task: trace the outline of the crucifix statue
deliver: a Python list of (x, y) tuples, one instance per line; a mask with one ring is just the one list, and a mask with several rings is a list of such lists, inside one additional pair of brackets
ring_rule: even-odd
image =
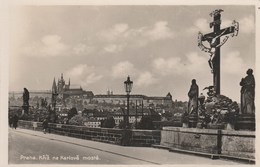
[[(208, 62), (210, 67), (213, 74), (213, 84), (217, 95), (220, 94), (220, 47), (228, 40), (229, 36), (237, 36), (238, 34), (239, 27), (239, 23), (234, 20), (232, 24), (232, 26), (222, 29), (221, 30), (220, 24), (221, 26), (221, 12), (223, 12), (223, 10), (222, 9), (218, 9), (209, 14), (212, 18), (213, 16), (213, 22), (210, 23), (210, 28), (214, 27), (213, 28), (213, 32), (204, 35), (200, 32), (199, 31), (198, 40), (198, 45), (201, 49), (201, 50), (211, 54)], [(203, 43), (204, 41), (208, 42), (209, 46), (210, 47), (206, 47)], [(221, 42), (221, 37), (225, 37), (222, 40)]]

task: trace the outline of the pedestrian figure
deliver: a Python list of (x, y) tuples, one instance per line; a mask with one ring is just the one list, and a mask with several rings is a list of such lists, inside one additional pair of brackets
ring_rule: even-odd
[(12, 127), (13, 121), (13, 116), (11, 115), (9, 115), (9, 126)]
[(13, 118), (13, 127), (16, 129), (18, 125), (18, 116), (15, 114)]
[(45, 133), (46, 135), (46, 132), (48, 128), (48, 120), (46, 119), (45, 118), (42, 124), (43, 128), (44, 135)]

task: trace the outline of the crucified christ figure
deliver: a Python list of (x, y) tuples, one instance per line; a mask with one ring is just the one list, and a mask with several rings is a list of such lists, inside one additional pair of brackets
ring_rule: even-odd
[(217, 39), (221, 37), (227, 30), (227, 29), (220, 34), (214, 37), (209, 36), (206, 40), (209, 42), (210, 46), (210, 49), (209, 47), (208, 51), (210, 54), (210, 59), (208, 61), (209, 65), (212, 70), (211, 71), (213, 74), (215, 71), (215, 54), (216, 48), (220, 47), (228, 40), (229, 36), (225, 36), (225, 37), (222, 42), (218, 44), (217, 41)]

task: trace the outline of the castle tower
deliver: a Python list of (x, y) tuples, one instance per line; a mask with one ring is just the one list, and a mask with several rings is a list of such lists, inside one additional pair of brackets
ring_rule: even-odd
[(61, 77), (58, 81), (58, 85), (57, 83), (58, 87), (58, 93), (64, 92), (63, 91), (65, 88), (65, 82), (63, 78), (63, 73), (61, 73)]
[(57, 88), (55, 80), (55, 79), (54, 77), (52, 88), (52, 93), (57, 93)]
[(63, 88), (65, 84), (65, 80), (63, 78), (63, 73), (61, 73), (61, 84), (62, 88)]
[(56, 101), (57, 99), (56, 98), (58, 94), (57, 92), (57, 88), (55, 80), (55, 79), (54, 77), (52, 88), (52, 97), (51, 102), (52, 100), (52, 106), (54, 109), (55, 111)]
[(165, 96), (168, 98), (172, 100), (172, 96), (170, 92), (167, 92), (169, 93)]

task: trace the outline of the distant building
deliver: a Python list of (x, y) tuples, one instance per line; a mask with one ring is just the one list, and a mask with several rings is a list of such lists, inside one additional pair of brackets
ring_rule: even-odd
[[(81, 86), (77, 85), (71, 85), (70, 82), (70, 78), (67, 85), (63, 77), (63, 74), (61, 74), (61, 78), (58, 79), (57, 85), (53, 84), (52, 89), (57, 89), (57, 91), (59, 99), (65, 100), (65, 99), (69, 97), (79, 99), (85, 99), (89, 102), (93, 97), (94, 95), (92, 91), (87, 91), (83, 90)], [(53, 82), (54, 84), (55, 82), (55, 77)]]
[[(158, 106), (172, 107), (173, 102), (172, 100), (172, 96), (169, 92), (165, 97), (158, 96), (154, 96), (136, 95), (130, 95), (129, 103), (135, 105), (137, 102), (137, 105), (141, 106), (142, 104), (144, 107), (148, 107), (149, 105)], [(97, 95), (94, 95), (94, 96), (92, 100), (94, 102), (100, 103), (117, 104), (125, 105), (127, 104), (127, 100), (126, 95), (118, 94), (101, 94)]]
[[(151, 115), (151, 114), (148, 108), (144, 109), (143, 108), (143, 112), (141, 109), (130, 109), (129, 114), (129, 123), (132, 124), (136, 122), (140, 122), (142, 117), (144, 116)], [(115, 121), (115, 123), (117, 126), (124, 120), (124, 116), (126, 116), (126, 110), (119, 110), (113, 113), (113, 117)]]
[[(75, 107), (79, 110), (83, 110), (85, 108), (92, 105), (104, 107), (108, 104), (107, 106), (111, 108), (114, 104), (117, 108), (118, 107), (126, 106), (127, 102), (126, 94), (114, 94), (112, 90), (107, 89), (107, 94), (100, 94), (94, 95), (93, 91), (87, 91), (83, 90), (81, 86), (77, 85), (72, 85), (69, 78), (67, 84), (63, 77), (63, 74), (61, 74), (60, 78), (58, 78), (57, 84), (54, 78), (51, 90), (47, 91), (33, 91), (29, 89), (30, 95), (30, 104), (33, 106), (39, 103), (42, 98), (45, 98), (49, 104), (54, 102), (53, 93), (57, 94), (56, 103), (56, 108), (60, 111), (65, 108), (69, 109), (70, 108)], [(160, 109), (167, 108), (172, 108), (173, 105), (172, 96), (169, 92), (166, 96), (149, 96), (137, 94), (131, 94), (129, 100), (130, 106), (138, 106), (138, 107)], [(23, 92), (21, 91), (19, 92), (9, 92), (9, 97), (10, 105), (17, 105), (22, 106), (22, 96)], [(103, 106), (98, 104), (106, 104)]]
[[(28, 89), (30, 94), (30, 98), (37, 97), (47, 98), (51, 98), (51, 90), (46, 90), (42, 91), (36, 90), (30, 90)], [(21, 98), (22, 100), (23, 92), (23, 91), (10, 91), (9, 94), (9, 98), (16, 98), (14, 99)]]
[(100, 121), (96, 119), (89, 119), (85, 121), (84, 124), (86, 126), (92, 128), (100, 128), (101, 126), (101, 121)]

